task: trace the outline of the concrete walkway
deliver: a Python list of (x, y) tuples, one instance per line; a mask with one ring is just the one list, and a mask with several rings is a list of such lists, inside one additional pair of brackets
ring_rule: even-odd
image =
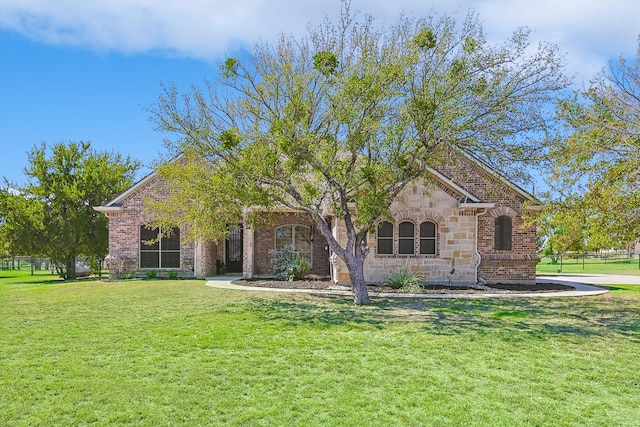
[[(587, 284), (565, 280), (561, 280), (554, 277), (538, 277), (538, 283), (546, 283), (551, 282), (565, 284), (575, 287), (575, 290), (569, 291), (525, 293), (465, 294), (406, 294), (390, 293), (370, 292), (369, 296), (384, 298), (414, 298), (433, 299), (456, 298), (470, 299), (489, 298), (531, 298), (570, 297), (599, 295), (609, 292), (608, 290)], [(330, 295), (347, 296), (352, 296), (351, 291), (339, 289), (328, 289), (324, 290), (308, 289), (290, 289), (244, 286), (231, 283), (242, 278), (238, 276), (217, 276), (206, 279), (206, 286), (214, 288), (238, 290), (250, 291), (273, 292), (301, 293)]]
[(542, 279), (543, 280), (554, 281), (560, 283), (568, 282), (571, 283), (576, 283), (574, 282), (596, 285), (610, 285), (621, 284), (640, 285), (640, 274), (636, 276), (632, 275), (613, 275), (591, 274), (564, 274), (557, 274), (542, 276), (538, 276), (538, 280)]

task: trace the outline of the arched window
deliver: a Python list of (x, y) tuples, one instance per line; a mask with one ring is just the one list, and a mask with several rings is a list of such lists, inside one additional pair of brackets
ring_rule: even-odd
[(287, 225), (276, 228), (275, 233), (275, 246), (278, 251), (286, 246), (290, 246), (299, 251), (311, 262), (312, 258), (312, 248), (311, 227), (302, 225)]
[(511, 250), (512, 244), (512, 221), (511, 217), (503, 215), (504, 216), (498, 216), (495, 220), (495, 250)]
[(437, 227), (435, 223), (431, 221), (426, 221), (420, 224), (420, 255), (437, 255), (436, 233)]
[(389, 222), (385, 221), (378, 224), (377, 237), (377, 254), (384, 255), (393, 255), (393, 224)]
[(413, 223), (408, 221), (404, 221), (399, 224), (398, 231), (398, 235), (399, 239), (398, 244), (398, 253), (401, 255), (411, 255), (415, 254), (415, 227)]
[(160, 268), (164, 269), (173, 268), (180, 268), (180, 228), (174, 228), (167, 234), (158, 239), (161, 230), (157, 228), (150, 229), (143, 225), (140, 228), (140, 268)]

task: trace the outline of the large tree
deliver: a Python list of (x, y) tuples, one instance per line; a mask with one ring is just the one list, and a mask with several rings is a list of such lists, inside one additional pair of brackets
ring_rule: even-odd
[[(180, 154), (180, 160), (168, 162), (158, 170), (172, 188), (172, 197), (154, 207), (159, 222), (192, 224), (191, 231), (201, 237), (222, 238), (228, 224), (245, 220), (255, 224), (273, 209), (285, 207), (308, 213), (333, 252), (344, 261), (350, 273), (355, 304), (369, 304), (362, 265), (369, 252), (365, 237), (386, 214), (395, 196), (411, 181), (442, 159), (442, 152), (452, 148), (470, 150), (493, 165), (506, 166), (531, 155), (531, 136), (546, 129), (545, 107), (567, 83), (562, 73), (562, 61), (553, 45), (528, 46), (529, 31), (520, 28), (500, 47), (487, 44), (478, 18), (471, 14), (460, 24), (450, 17), (401, 17), (396, 24), (383, 29), (370, 17), (354, 17), (345, 1), (340, 20), (335, 24), (326, 19), (318, 27), (310, 27), (307, 37), (281, 36), (275, 45), (260, 41), (250, 54), (225, 60), (215, 81), (181, 95), (174, 86), (166, 86), (151, 114), (160, 131), (174, 135), (166, 141), (171, 154)], [(324, 214), (328, 209), (346, 231), (346, 242), (336, 241)]]
[(19, 190), (14, 192), (4, 191), (1, 200), (8, 214), (0, 228), (0, 236), (8, 247), (9, 252), (15, 255), (38, 255), (48, 257), (65, 279), (75, 279), (75, 269), (76, 257), (80, 255), (102, 257), (106, 256), (108, 245), (108, 226), (106, 217), (92, 208), (103, 204), (122, 192), (132, 184), (135, 172), (139, 166), (138, 162), (114, 153), (94, 151), (89, 142), (54, 143), (49, 157), (49, 148), (45, 142), (33, 148), (28, 154), (30, 166), (24, 170), (28, 178), (28, 184), (15, 187)]
[(578, 221), (584, 228), (584, 239), (594, 248), (625, 247), (627, 243), (637, 240), (640, 233), (640, 36), (636, 56), (630, 61), (623, 57), (611, 62), (592, 80), (587, 88), (577, 91), (570, 97), (561, 101), (558, 106), (558, 115), (565, 122), (566, 130), (563, 136), (553, 141), (551, 147), (552, 175), (549, 181), (560, 202), (552, 205), (558, 227), (571, 227), (570, 223)]

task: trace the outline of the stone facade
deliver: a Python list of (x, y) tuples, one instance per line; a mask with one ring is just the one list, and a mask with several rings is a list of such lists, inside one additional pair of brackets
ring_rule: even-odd
[[(429, 282), (448, 284), (472, 284), (479, 280), (489, 283), (535, 283), (535, 267), (537, 262), (536, 229), (535, 224), (526, 224), (522, 215), (525, 209), (525, 202), (533, 202), (533, 198), (517, 187), (507, 182), (479, 161), (459, 153), (451, 153), (446, 162), (436, 168), (432, 174), (407, 186), (396, 198), (390, 208), (394, 232), (394, 251), (392, 255), (379, 255), (377, 249), (377, 235), (368, 235), (367, 244), (371, 252), (365, 261), (365, 278), (368, 282), (377, 283), (385, 279), (394, 269), (407, 269)], [(435, 222), (437, 231), (436, 236), (436, 255), (418, 255), (418, 225), (425, 220)], [(398, 224), (404, 221), (413, 222), (416, 231), (414, 255), (402, 255), (398, 253)], [(509, 216), (512, 226), (510, 250), (495, 250), (496, 217)], [(349, 274), (345, 264), (340, 259), (333, 259), (332, 276), (341, 282), (349, 282)], [(346, 241), (346, 232), (337, 226), (336, 231), (340, 242)]]
[[(479, 259), (474, 250), (475, 244), (475, 216), (459, 209), (457, 200), (442, 190), (422, 181), (418, 181), (407, 186), (396, 198), (390, 209), (394, 233), (393, 244), (393, 255), (378, 254), (376, 233), (369, 234), (366, 242), (371, 252), (365, 260), (364, 271), (367, 282), (378, 283), (385, 279), (392, 270), (406, 269), (421, 277), (428, 282), (443, 283), (473, 283), (475, 279), (475, 266)], [(419, 225), (426, 220), (436, 223), (436, 255), (419, 255)], [(408, 221), (414, 224), (416, 233), (414, 240), (414, 255), (402, 255), (398, 253), (398, 223)], [(345, 264), (340, 260), (335, 260), (334, 275), (341, 282), (348, 282), (349, 274)], [(346, 232), (338, 227), (339, 242), (346, 242)]]
[[(366, 281), (376, 283), (382, 281), (395, 269), (406, 269), (433, 283), (471, 284), (477, 281), (534, 283), (536, 258), (536, 225), (524, 223), (523, 213), (526, 209), (525, 202), (532, 203), (533, 199), (522, 190), (504, 180), (480, 162), (469, 156), (453, 152), (446, 162), (421, 178), (406, 186), (390, 206), (390, 221), (393, 225), (393, 252), (389, 254), (378, 254), (376, 233), (369, 234), (367, 242), (371, 254), (365, 259), (364, 271)], [(95, 208), (109, 217), (109, 255), (107, 262), (111, 278), (122, 277), (127, 274), (143, 277), (147, 270), (140, 267), (140, 226), (152, 220), (144, 211), (143, 206), (146, 199), (159, 199), (168, 196), (159, 177), (153, 173), (107, 205)], [(272, 215), (272, 222), (258, 230), (243, 226), (243, 274), (246, 278), (272, 276), (269, 252), (276, 247), (275, 236), (277, 227), (292, 225), (310, 227), (312, 244), (311, 274), (321, 277), (331, 277), (334, 281), (349, 282), (349, 274), (344, 263), (329, 253), (327, 242), (308, 215), (283, 210)], [(216, 260), (225, 260), (225, 242), (187, 241), (185, 229), (181, 231), (180, 267), (173, 270), (186, 277), (206, 277), (216, 273)], [(419, 227), (425, 220), (434, 223), (436, 231), (435, 254), (419, 255)], [(415, 230), (413, 255), (399, 254), (399, 224), (406, 221), (411, 222)], [(509, 249), (496, 249), (496, 219), (508, 217), (511, 224)], [(346, 242), (346, 233), (339, 221), (329, 217), (333, 234), (340, 244)], [(160, 275), (168, 275), (170, 270), (159, 270)]]

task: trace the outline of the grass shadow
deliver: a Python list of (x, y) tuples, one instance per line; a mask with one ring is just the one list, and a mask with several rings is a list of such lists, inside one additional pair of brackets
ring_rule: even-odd
[(317, 296), (318, 301), (313, 301), (314, 298), (303, 298), (295, 300), (253, 298), (242, 304), (245, 309), (266, 321), (282, 321), (288, 326), (295, 326), (310, 325), (318, 327), (327, 328), (338, 326), (351, 326), (364, 325), (383, 328), (384, 319), (380, 319), (362, 312), (359, 308), (352, 305), (350, 299), (344, 298), (334, 298), (322, 296)]
[(311, 326), (325, 328), (350, 326), (386, 329), (403, 322), (422, 332), (438, 335), (475, 334), (483, 335), (496, 334), (504, 339), (512, 340), (536, 338), (547, 339), (552, 336), (608, 337), (616, 335), (640, 341), (640, 309), (635, 299), (586, 297), (582, 298), (518, 299), (375, 299), (373, 305), (364, 307), (353, 306), (351, 299), (324, 295), (289, 298), (253, 298), (243, 303), (241, 309), (247, 310), (266, 321), (280, 321), (289, 326)]

